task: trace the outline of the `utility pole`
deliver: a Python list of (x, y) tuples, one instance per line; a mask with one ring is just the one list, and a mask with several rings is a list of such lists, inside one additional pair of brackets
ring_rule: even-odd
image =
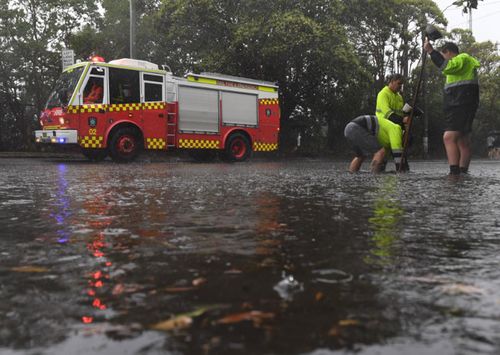
[(135, 50), (135, 28), (136, 20), (135, 7), (134, 0), (129, 0), (130, 4), (130, 58), (133, 58), (132, 59), (136, 57)]
[(472, 8), (469, 8), (469, 30), (472, 34)]
[(472, 5), (470, 5), (468, 9), (469, 21), (469, 30), (471, 33), (472, 35)]
[(429, 155), (429, 142), (428, 138), (429, 124), (429, 120), (427, 100), (426, 89), (427, 91), (426, 79), (427, 75), (425, 67), (423, 70), (422, 93), (422, 103), (424, 114), (424, 123), (423, 146), (423, 154), (425, 159), (427, 159)]
[[(423, 154), (425, 159), (427, 159), (429, 155), (429, 142), (428, 138), (429, 124), (429, 119), (427, 103), (427, 92), (426, 94), (427, 87), (426, 83), (427, 75), (427, 71), (425, 65), (424, 56), (428, 55), (422, 47), (422, 65), (424, 66), (422, 69), (422, 108), (424, 112), (424, 122), (423, 147)], [(425, 40), (425, 36), (424, 34), (423, 40)]]

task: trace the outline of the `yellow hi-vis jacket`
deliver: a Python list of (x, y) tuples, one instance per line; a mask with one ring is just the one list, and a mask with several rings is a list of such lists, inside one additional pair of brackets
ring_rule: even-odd
[(387, 86), (386, 86), (377, 94), (376, 113), (377, 118), (382, 119), (387, 119), (401, 125), (404, 114), (402, 110), (404, 105), (404, 101), (403, 98), (399, 92), (395, 93)]
[(449, 60), (445, 60), (441, 53), (434, 51), (431, 54), (431, 58), (435, 65), (442, 70), (442, 72), (446, 77), (446, 81), (444, 89), (444, 103), (445, 109), (456, 106), (467, 105), (472, 105), (477, 106), (479, 103), (479, 84), (477, 74), (477, 70), (480, 66), (479, 61), (466, 53), (461, 53), (457, 55)]

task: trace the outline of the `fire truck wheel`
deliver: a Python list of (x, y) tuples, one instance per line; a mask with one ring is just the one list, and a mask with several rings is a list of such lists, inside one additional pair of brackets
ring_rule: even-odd
[(194, 160), (198, 162), (210, 162), (214, 161), (217, 155), (216, 151), (215, 150), (205, 149), (196, 149), (194, 150), (190, 150), (188, 154)]
[(88, 159), (92, 161), (98, 162), (103, 160), (107, 157), (108, 153), (107, 149), (94, 149), (82, 148), (81, 150), (83, 155)]
[(139, 136), (137, 130), (129, 127), (124, 127), (126, 128), (121, 128), (116, 131), (111, 138), (109, 146), (111, 156), (114, 161), (119, 162), (131, 162), (136, 158), (138, 154), (141, 149)]
[(240, 133), (234, 133), (228, 138), (223, 156), (224, 160), (231, 162), (242, 162), (249, 158), (251, 154), (251, 146), (248, 138), (244, 135)]

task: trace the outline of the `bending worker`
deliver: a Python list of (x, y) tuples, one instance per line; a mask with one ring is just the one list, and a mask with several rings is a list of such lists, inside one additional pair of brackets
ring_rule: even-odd
[(472, 123), (476, 113), (479, 103), (479, 85), (477, 75), (477, 70), (481, 64), (476, 59), (465, 53), (460, 53), (457, 45), (451, 42), (447, 42), (441, 47), (440, 52), (434, 50), (427, 38), (424, 44), (424, 48), (431, 58), (434, 64), (439, 68), (446, 77), (446, 81), (444, 89), (444, 110), (446, 125), (443, 140), (450, 168), (450, 175), (457, 175), (461, 173), (467, 173), (471, 159), (471, 147), (470, 134), (472, 130)]
[(356, 118), (347, 124), (344, 131), (344, 135), (350, 143), (355, 153), (355, 157), (350, 164), (349, 168), (349, 172), (354, 173), (359, 170), (363, 162), (368, 155), (374, 154), (371, 166), (371, 172), (380, 172), (383, 165), (384, 156), (392, 153), (396, 167), (396, 171), (399, 171), (400, 167), (403, 147), (402, 142), (403, 134), (401, 126), (384, 118), (379, 118), (376, 116), (364, 115)]

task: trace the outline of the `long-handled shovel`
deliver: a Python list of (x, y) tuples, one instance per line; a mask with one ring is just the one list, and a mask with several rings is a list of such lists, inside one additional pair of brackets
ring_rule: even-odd
[[(421, 68), (419, 74), (416, 88), (414, 94), (411, 107), (412, 107), (410, 113), (409, 113), (405, 131), (403, 137), (403, 147), (401, 163), (399, 167), (398, 172), (403, 172), (407, 166), (407, 154), (409, 143), (412, 123), (421, 86), (426, 63), (427, 55), (422, 44), (422, 55)], [(433, 26), (430, 24), (426, 26), (425, 32), (425, 36), (430, 40), (436, 40), (442, 37), (441, 33)]]

